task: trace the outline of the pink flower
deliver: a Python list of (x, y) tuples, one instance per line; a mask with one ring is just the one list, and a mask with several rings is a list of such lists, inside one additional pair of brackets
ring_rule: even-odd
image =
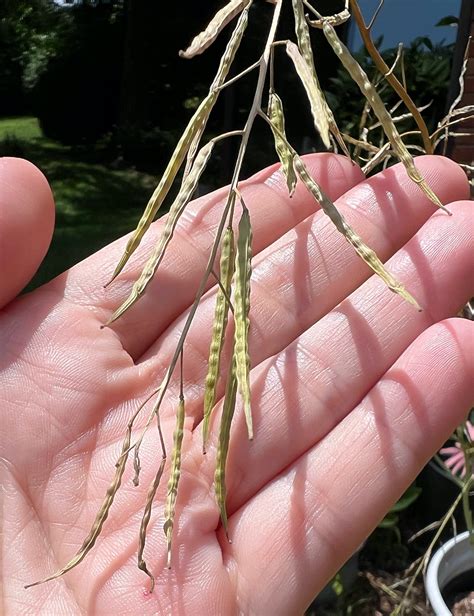
[[(459, 474), (463, 479), (466, 473), (465, 456), (460, 444), (457, 441), (454, 446), (444, 448), (439, 451), (441, 455), (445, 456), (445, 464), (449, 469), (453, 475)], [(467, 421), (466, 424), (466, 431), (470, 442), (474, 443), (474, 425)]]

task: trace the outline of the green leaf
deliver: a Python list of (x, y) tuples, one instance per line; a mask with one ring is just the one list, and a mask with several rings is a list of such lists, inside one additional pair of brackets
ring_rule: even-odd
[(390, 512), (382, 519), (382, 520), (378, 525), (379, 528), (390, 529), (394, 528), (398, 524), (399, 518), (399, 517), (396, 513)]
[(343, 594), (344, 590), (344, 588), (341, 574), (338, 572), (332, 580), (331, 583), (331, 587), (337, 597), (339, 597)]
[(390, 513), (400, 512), (406, 510), (419, 496), (422, 490), (421, 488), (411, 485), (407, 490), (397, 502), (393, 506), (390, 510)]
[(450, 15), (441, 19), (436, 25), (436, 27), (448, 26), (452, 26), (453, 27), (458, 25), (459, 21), (458, 17), (451, 15)]

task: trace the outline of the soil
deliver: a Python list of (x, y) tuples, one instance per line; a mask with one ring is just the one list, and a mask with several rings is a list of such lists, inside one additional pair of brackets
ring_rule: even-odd
[(474, 616), (474, 591), (466, 595), (457, 597), (453, 606), (452, 611), (453, 616)]

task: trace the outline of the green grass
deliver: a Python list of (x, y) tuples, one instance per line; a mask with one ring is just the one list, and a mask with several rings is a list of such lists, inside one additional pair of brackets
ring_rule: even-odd
[(115, 169), (101, 162), (101, 152), (95, 149), (74, 149), (44, 138), (36, 119), (29, 117), (0, 119), (0, 156), (16, 156), (28, 159), (41, 169), (50, 182), (56, 202), (56, 227), (49, 253), (28, 289), (30, 289), (47, 281), (118, 237), (133, 229), (156, 183), (156, 178), (131, 168)]
[(41, 138), (42, 136), (41, 130), (37, 119), (33, 117), (15, 117), (11, 118), (5, 118), (0, 120), (0, 142), (9, 137), (19, 140), (29, 140)]

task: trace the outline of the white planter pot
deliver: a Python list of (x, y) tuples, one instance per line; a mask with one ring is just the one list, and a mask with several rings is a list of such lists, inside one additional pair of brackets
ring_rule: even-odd
[[(470, 544), (469, 537), (469, 532), (467, 531), (455, 537), (439, 548), (430, 561), (425, 578), (425, 585), (427, 597), (434, 611), (436, 616), (451, 616), (452, 612), (448, 609), (442, 595), (443, 589), (457, 577), (474, 569), (474, 546)], [(474, 590), (474, 575), (472, 582)]]

